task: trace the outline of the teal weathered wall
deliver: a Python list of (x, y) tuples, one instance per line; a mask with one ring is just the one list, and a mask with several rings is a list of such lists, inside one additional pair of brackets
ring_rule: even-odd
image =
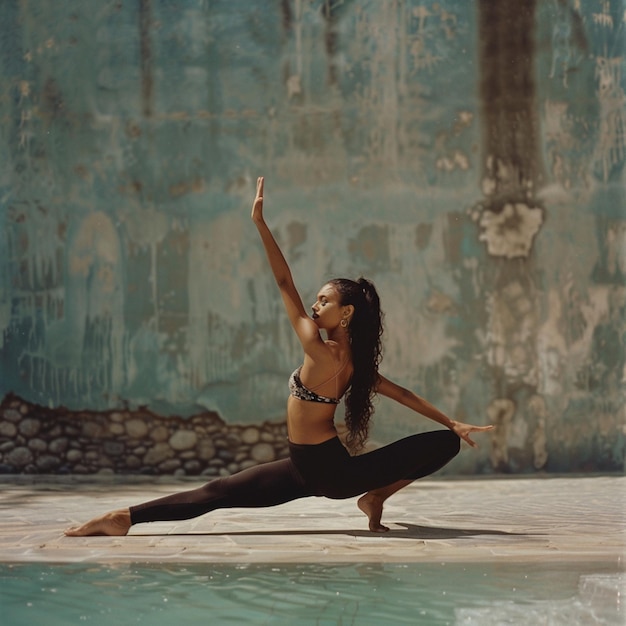
[[(0, 5), (0, 396), (10, 393), (50, 409), (105, 411), (144, 405), (161, 414), (186, 416), (212, 409), (229, 424), (253, 424), (284, 417), (287, 376), (301, 358), (248, 214), (257, 175), (265, 175), (267, 215), (307, 301), (328, 277), (367, 275), (379, 286), (386, 315), (385, 374), (421, 393), (455, 417), (499, 426), (476, 453), (465, 453), (452, 466), (456, 472), (620, 470), (624, 461), (626, 212), (624, 166), (626, 159), (624, 73), (625, 4), (619, 0), (533, 0), (528, 2), (381, 0), (186, 0), (86, 1), (7, 0)], [(431, 425), (381, 399), (373, 437), (382, 442)]]

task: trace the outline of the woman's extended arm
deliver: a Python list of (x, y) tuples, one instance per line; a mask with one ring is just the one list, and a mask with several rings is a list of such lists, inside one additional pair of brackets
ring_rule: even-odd
[(477, 444), (470, 438), (470, 434), (474, 432), (481, 432), (493, 429), (493, 425), (483, 426), (476, 426), (462, 423), (451, 419), (427, 401), (409, 390), (379, 375), (379, 381), (376, 392), (390, 398), (419, 413), (445, 426), (451, 430), (472, 447), (477, 447)]
[(272, 271), (284, 302), (288, 316), (301, 342), (305, 347), (312, 343), (323, 344), (318, 328), (307, 314), (299, 294), (295, 286), (290, 269), (280, 249), (263, 217), (263, 207), (264, 177), (259, 177), (257, 181), (257, 190), (252, 209), (251, 217), (258, 229)]

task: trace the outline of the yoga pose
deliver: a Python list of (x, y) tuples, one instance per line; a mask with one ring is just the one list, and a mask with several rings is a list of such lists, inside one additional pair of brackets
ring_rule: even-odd
[[(227, 477), (215, 479), (196, 489), (174, 494), (135, 506), (110, 512), (65, 531), (68, 536), (101, 535), (125, 535), (134, 523), (189, 519), (220, 508), (273, 506), (306, 496), (322, 496), (338, 499), (361, 495), (357, 505), (368, 518), (371, 532), (384, 532), (389, 529), (381, 523), (384, 501), (412, 481), (438, 471), (460, 451), (460, 438), (475, 448), (471, 433), (489, 430), (493, 426), (474, 426), (450, 419), (424, 399), (380, 375), (382, 316), (378, 295), (373, 284), (367, 280), (333, 279), (321, 288), (309, 316), (295, 287), (289, 267), (263, 217), (264, 179), (259, 177), (252, 213), (292, 326), (304, 350), (303, 364), (290, 377), (287, 410), (287, 423), (290, 454), (288, 458), (256, 466)], [(345, 395), (346, 444), (352, 453), (359, 452), (367, 437), (369, 421), (373, 411), (372, 401), (375, 394), (382, 394), (448, 428), (414, 435), (365, 454), (351, 454), (338, 437), (334, 422), (336, 406)]]

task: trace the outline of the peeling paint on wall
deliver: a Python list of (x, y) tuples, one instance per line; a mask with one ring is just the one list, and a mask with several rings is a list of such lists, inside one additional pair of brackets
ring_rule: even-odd
[(519, 257), (527, 257), (530, 253), (533, 241), (540, 229), (543, 221), (543, 210), (538, 207), (531, 207), (524, 203), (506, 203), (499, 212), (494, 212), (489, 209), (484, 209), (476, 218), (482, 231), (479, 240), (486, 242), (488, 253), (494, 256), (511, 259)]

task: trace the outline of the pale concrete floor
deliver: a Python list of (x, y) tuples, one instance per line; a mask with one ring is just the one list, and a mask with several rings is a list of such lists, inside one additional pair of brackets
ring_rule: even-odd
[(175, 483), (159, 481), (132, 483), (116, 477), (89, 483), (70, 478), (62, 480), (37, 477), (0, 477), (0, 562), (163, 562), (335, 562), (590, 561), (610, 563), (624, 569), (626, 514), (626, 476), (599, 476), (593, 477), (440, 479), (419, 481), (393, 497), (387, 504), (383, 521), (392, 528), (385, 536), (368, 532), (365, 517), (357, 510), (356, 499), (337, 501), (320, 498), (308, 498), (272, 508), (220, 510), (193, 520), (136, 525), (127, 537), (66, 538), (62, 529), (111, 509), (126, 506), (199, 485), (194, 482)]

